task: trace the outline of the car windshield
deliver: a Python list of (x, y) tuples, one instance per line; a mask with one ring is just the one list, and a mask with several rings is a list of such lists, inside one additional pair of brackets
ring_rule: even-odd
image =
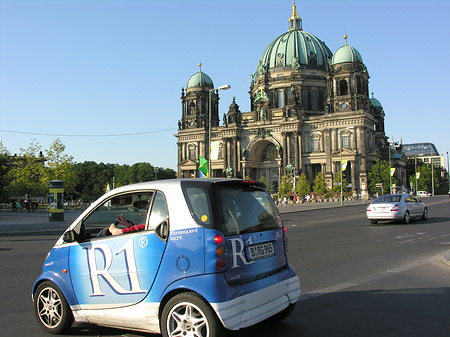
[(385, 203), (400, 202), (402, 196), (400, 195), (383, 195), (375, 200), (374, 203)]

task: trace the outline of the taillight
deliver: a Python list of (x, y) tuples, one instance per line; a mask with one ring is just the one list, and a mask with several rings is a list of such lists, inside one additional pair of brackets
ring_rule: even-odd
[(227, 266), (227, 262), (225, 258), (222, 256), (224, 256), (226, 252), (225, 247), (222, 245), (224, 241), (223, 235), (218, 234), (214, 236), (214, 241), (217, 245), (216, 249), (215, 250), (216, 256), (219, 257), (216, 261), (216, 267), (219, 269), (223, 269)]
[(214, 242), (217, 244), (222, 244), (223, 242), (223, 236), (221, 235), (216, 235), (214, 238)]
[(216, 263), (216, 267), (220, 269), (224, 269), (226, 266), (226, 260), (223, 258), (221, 258), (217, 260)]
[(399, 211), (399, 205), (395, 204), (397, 205), (394, 205), (391, 209), (391, 211)]

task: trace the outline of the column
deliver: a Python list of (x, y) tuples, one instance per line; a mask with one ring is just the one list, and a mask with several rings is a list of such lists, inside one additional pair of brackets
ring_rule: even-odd
[(351, 176), (352, 192), (353, 196), (357, 195), (356, 190), (356, 168), (355, 161), (350, 161), (351, 172)]

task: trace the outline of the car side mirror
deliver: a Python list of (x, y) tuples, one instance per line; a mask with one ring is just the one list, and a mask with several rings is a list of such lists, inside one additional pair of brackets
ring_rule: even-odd
[(73, 230), (69, 230), (64, 233), (62, 237), (64, 242), (67, 243), (71, 243), (77, 241), (78, 234)]

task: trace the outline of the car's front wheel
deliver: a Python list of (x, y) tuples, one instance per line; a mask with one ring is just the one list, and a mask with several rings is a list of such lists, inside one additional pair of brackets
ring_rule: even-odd
[(42, 329), (48, 333), (57, 334), (61, 334), (71, 327), (73, 320), (73, 315), (69, 305), (58, 287), (50, 282), (46, 281), (39, 285), (34, 294), (34, 309), (35, 315)]
[(170, 299), (164, 307), (161, 317), (161, 332), (164, 337), (177, 336), (222, 337), (226, 335), (226, 330), (220, 322), (212, 308), (198, 294), (192, 293), (183, 293), (177, 295)]

